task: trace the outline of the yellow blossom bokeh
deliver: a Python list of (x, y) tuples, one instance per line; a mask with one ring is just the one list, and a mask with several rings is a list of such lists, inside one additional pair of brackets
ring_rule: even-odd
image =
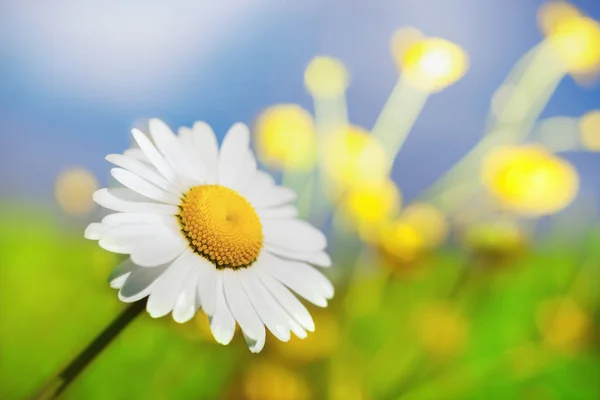
[(268, 108), (261, 113), (256, 122), (255, 131), (258, 154), (262, 162), (271, 167), (288, 170), (297, 170), (304, 171), (312, 169), (316, 161), (316, 132), (313, 118), (309, 112), (295, 104), (280, 104)]
[(449, 41), (439, 38), (424, 38), (413, 43), (405, 49), (400, 56), (395, 56), (396, 60), (400, 60), (400, 65), (402, 72), (406, 77), (410, 83), (426, 91), (438, 91), (454, 83), (464, 76), (469, 67), (469, 58), (463, 49), (459, 46)]
[(526, 216), (534, 216), (554, 213), (566, 207), (575, 197), (578, 191), (579, 179), (576, 170), (565, 160), (551, 154), (543, 148), (535, 145), (504, 147), (498, 148), (489, 153), (482, 167), (482, 181), (487, 189), (500, 203), (502, 207)]

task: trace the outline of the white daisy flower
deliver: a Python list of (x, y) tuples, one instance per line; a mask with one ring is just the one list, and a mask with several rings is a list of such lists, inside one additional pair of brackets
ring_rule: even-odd
[(139, 148), (107, 156), (107, 160), (118, 167), (111, 170), (112, 176), (124, 186), (98, 190), (93, 197), (99, 205), (117, 212), (105, 217), (101, 222), (90, 224), (85, 233), (86, 238), (96, 240), (106, 250), (130, 256), (116, 268), (109, 278), (111, 287), (119, 289), (119, 298), (125, 302), (135, 302), (148, 296), (147, 311), (152, 317), (162, 317), (172, 312), (175, 321), (182, 323), (192, 318), (200, 307), (209, 316), (211, 329), (216, 341), (226, 346), (232, 339), (237, 321), (252, 352), (259, 352), (264, 347), (267, 327), (280, 341), (289, 341), (291, 332), (302, 339), (315, 328), (310, 313), (289, 289), (317, 306), (325, 307), (334, 294), (334, 288), (328, 279), (312, 266), (328, 267), (332, 263), (326, 251), (326, 239), (322, 232), (297, 217), (297, 209), (289, 203), (296, 198), (291, 189), (276, 185), (271, 176), (258, 170), (255, 158), (249, 147), (250, 134), (247, 126), (238, 122), (230, 128), (219, 150), (215, 135), (207, 124), (198, 121), (192, 128), (181, 128), (177, 136), (159, 119), (149, 121), (150, 138), (138, 130), (132, 131)]

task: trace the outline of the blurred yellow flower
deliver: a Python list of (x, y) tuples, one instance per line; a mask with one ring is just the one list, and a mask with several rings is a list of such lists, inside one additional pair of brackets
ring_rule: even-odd
[(277, 168), (293, 170), (309, 170), (314, 166), (316, 159), (316, 134), (314, 122), (311, 114), (300, 106), (293, 104), (281, 104), (270, 107), (263, 111), (257, 120), (255, 132), (257, 139), (257, 151), (260, 159), (266, 165)]
[(468, 323), (465, 317), (460, 311), (450, 304), (445, 303), (429, 304), (418, 311), (417, 318), (417, 338), (421, 346), (430, 356), (437, 357), (449, 357), (460, 353), (466, 347), (468, 339)]
[(424, 90), (431, 91), (438, 91), (454, 83), (464, 76), (469, 66), (469, 60), (467, 55), (462, 48), (455, 44), (444, 39), (438, 38), (427, 38), (417, 41), (408, 47), (400, 54), (394, 54), (394, 57), (397, 61), (404, 75), (410, 83)]
[(408, 263), (413, 261), (419, 257), (426, 249), (425, 240), (422, 234), (413, 226), (401, 220), (397, 219), (386, 224), (380, 231), (380, 245), (383, 251), (396, 260), (402, 263)]
[(558, 350), (570, 353), (580, 350), (589, 337), (591, 325), (591, 320), (589, 315), (570, 297), (560, 297), (548, 300), (541, 305), (537, 315), (537, 322), (546, 344)]
[(579, 124), (579, 129), (581, 137), (581, 141), (584, 147), (589, 150), (596, 151), (600, 151), (600, 110), (596, 110), (587, 113), (580, 119)]
[(344, 189), (363, 186), (375, 182), (380, 182), (386, 179), (388, 175), (388, 159), (385, 151), (378, 140), (370, 135), (366, 130), (355, 125), (351, 125), (333, 132), (324, 141), (324, 154), (328, 155), (323, 161), (323, 167), (327, 174), (339, 188)]
[(448, 222), (445, 215), (438, 209), (432, 205), (425, 203), (414, 203), (407, 206), (401, 213), (400, 218), (403, 222), (412, 227), (418, 232), (423, 240), (426, 247), (431, 248), (435, 247), (443, 243), (448, 234)]
[(82, 215), (90, 212), (95, 206), (92, 196), (94, 192), (98, 189), (98, 182), (92, 173), (83, 168), (76, 167), (65, 170), (59, 174), (55, 183), (54, 194), (57, 201), (60, 206), (66, 213), (76, 215)]
[(355, 226), (363, 239), (367, 239), (373, 235), (379, 224), (390, 219), (398, 212), (401, 202), (401, 194), (395, 183), (389, 179), (370, 183), (364, 185), (351, 188), (342, 201), (342, 211), (347, 219)]
[(475, 256), (477, 260), (487, 265), (493, 265), (502, 264), (513, 259), (523, 252), (526, 246), (527, 238), (524, 232), (518, 224), (512, 219), (495, 219), (473, 223), (467, 226), (462, 236), (463, 243)]
[(292, 335), (291, 339), (286, 343), (275, 341), (276, 352), (288, 358), (301, 362), (312, 362), (316, 360), (327, 358), (337, 347), (339, 339), (339, 328), (333, 315), (326, 310), (310, 310), (316, 326), (315, 332), (309, 335), (304, 339), (300, 339)]
[(579, 182), (577, 172), (567, 161), (553, 155), (541, 147), (533, 146), (523, 146), (519, 147), (504, 147), (493, 150), (485, 160), (482, 169), (482, 180), (489, 192), (497, 198), (506, 209), (528, 216), (535, 216), (555, 213), (568, 205), (577, 194)]
[(413, 27), (408, 26), (399, 29), (394, 32), (390, 45), (390, 51), (398, 68), (401, 69), (403, 65), (403, 60), (404, 54), (408, 49), (411, 46), (424, 38), (424, 34), (419, 30)]
[(348, 86), (349, 80), (349, 74), (342, 62), (334, 58), (320, 56), (312, 59), (305, 70), (304, 81), (306, 87), (313, 97), (335, 97), (343, 94)]
[(309, 386), (302, 375), (279, 364), (271, 361), (252, 362), (244, 374), (242, 384), (243, 400), (303, 400), (311, 398)]
[(571, 18), (580, 17), (581, 13), (577, 8), (565, 1), (556, 0), (558, 1), (549, 1), (541, 6), (538, 13), (538, 23), (542, 32), (546, 35), (550, 35), (555, 31), (562, 21)]
[(556, 50), (570, 72), (577, 74), (587, 74), (598, 72), (600, 65), (600, 24), (596, 21), (582, 15), (576, 8), (565, 2), (553, 2), (541, 7), (539, 14), (539, 20), (542, 31), (547, 35), (549, 42)]

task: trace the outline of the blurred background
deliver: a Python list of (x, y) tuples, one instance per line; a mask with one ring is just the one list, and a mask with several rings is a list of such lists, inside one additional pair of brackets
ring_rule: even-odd
[(92, 201), (93, 191), (111, 184), (106, 154), (123, 152), (132, 145), (129, 131), (155, 116), (176, 129), (202, 119), (210, 124), (219, 138), (238, 120), (252, 126), (258, 159), (279, 181), (299, 191), (299, 213), (327, 232), (334, 266), (325, 272), (336, 285), (336, 296), (327, 309), (309, 306), (317, 331), (306, 339), (282, 343), (270, 336), (262, 353), (252, 356), (239, 334), (227, 348), (214, 342), (202, 311), (186, 325), (142, 315), (134, 321), (62, 395), (67, 399), (550, 399), (600, 399), (600, 234), (598, 216), (600, 173), (600, 91), (596, 81), (600, 66), (600, 3), (595, 0), (548, 2), (540, 0), (374, 0), (132, 1), (124, 2), (1, 0), (0, 5), (0, 399), (26, 399), (40, 389), (125, 308), (105, 280), (120, 258), (83, 239), (84, 227), (104, 214)]

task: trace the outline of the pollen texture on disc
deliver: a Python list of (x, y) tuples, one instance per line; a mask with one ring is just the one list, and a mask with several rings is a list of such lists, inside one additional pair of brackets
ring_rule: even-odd
[(246, 267), (253, 263), (259, 255), (263, 240), (262, 226), (259, 218), (252, 206), (247, 200), (232, 189), (217, 185), (203, 185), (191, 188), (185, 195), (180, 205), (181, 210), (178, 216), (184, 234), (193, 250), (210, 261), (219, 269), (228, 268), (236, 269)]

